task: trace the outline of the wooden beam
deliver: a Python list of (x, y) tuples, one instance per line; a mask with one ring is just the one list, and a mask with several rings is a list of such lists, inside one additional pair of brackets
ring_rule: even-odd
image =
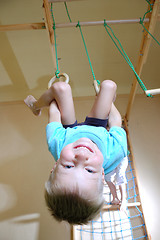
[(49, 1), (47, 0), (43, 0), (44, 13), (45, 17), (45, 23), (48, 34), (49, 39), (50, 43), (49, 46), (50, 44), (51, 51), (54, 67), (55, 71), (56, 69), (56, 56), (55, 51), (54, 38), (53, 23), (53, 22), (50, 9), (51, 9), (51, 4), (47, 2)]
[[(48, 0), (49, 3), (54, 2), (64, 2), (64, 0)], [(65, 0), (65, 2), (76, 1), (83, 1), (81, 0)]]
[[(140, 76), (141, 74), (144, 63), (144, 57), (142, 57), (146, 54), (146, 50), (148, 53), (149, 48), (146, 48), (146, 43), (148, 40), (148, 35), (147, 31), (144, 31), (143, 34), (141, 44), (138, 60), (137, 65), (135, 69), (138, 75)], [(132, 108), (135, 97), (137, 87), (138, 83), (137, 79), (134, 75), (134, 77), (130, 93), (129, 98), (127, 109), (125, 117), (126, 121), (129, 121), (130, 114), (131, 112), (131, 108)], [(149, 23), (145, 23), (144, 25), (147, 30), (149, 30), (150, 23), (152, 20), (152, 13), (154, 10), (154, 5), (153, 6), (153, 10), (150, 14), (150, 11), (145, 17), (150, 19)], [(151, 0), (151, 4), (154, 4), (155, 1), (156, 0)], [(148, 7), (148, 11), (150, 8), (151, 7)], [(157, 3), (157, 0), (156, 1)]]
[(43, 29), (47, 28), (45, 27), (45, 23), (41, 22), (42, 23), (36, 23), (20, 24), (4, 25), (0, 25), (0, 31), (8, 31), (23, 30), (32, 30)]

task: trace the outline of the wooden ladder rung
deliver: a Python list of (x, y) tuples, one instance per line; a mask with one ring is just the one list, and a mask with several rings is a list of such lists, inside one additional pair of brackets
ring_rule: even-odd
[[(118, 208), (119, 210), (120, 206), (121, 205), (107, 205), (105, 204), (102, 209), (102, 211), (109, 210), (107, 209), (112, 210), (116, 210)], [(139, 202), (134, 202), (132, 203), (127, 203), (127, 207), (129, 208), (139, 206), (142, 204)]]
[(160, 88), (156, 89), (152, 89), (148, 90), (145, 91), (146, 95), (151, 94), (151, 95), (155, 95), (160, 94)]

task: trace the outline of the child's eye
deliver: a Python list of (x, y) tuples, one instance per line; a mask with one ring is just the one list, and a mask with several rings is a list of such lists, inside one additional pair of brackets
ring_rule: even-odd
[(85, 169), (90, 173), (94, 173), (92, 170), (88, 169)]
[(73, 168), (73, 166), (67, 165), (64, 167), (68, 169)]

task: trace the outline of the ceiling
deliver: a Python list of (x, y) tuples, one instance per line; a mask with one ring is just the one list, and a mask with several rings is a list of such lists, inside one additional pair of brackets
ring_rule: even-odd
[[(55, 72), (52, 53), (50, 47), (47, 29), (40, 29), (38, 30), (32, 30), (6, 31), (0, 32), (0, 102), (16, 101), (23, 100), (28, 94), (32, 94), (38, 98), (46, 89), (49, 81)], [(109, 37), (106, 32), (103, 25), (98, 26), (88, 26), (82, 27), (82, 30), (96, 79), (102, 81), (105, 79), (112, 79), (118, 84), (118, 94), (128, 94), (130, 91), (134, 74)], [(79, 28), (56, 28), (56, 34), (59, 64), (60, 71), (69, 75), (74, 97), (86, 96), (90, 96), (94, 95), (93, 78), (81, 36)], [(126, 19), (134, 19), (142, 17), (147, 9), (147, 4), (146, 0), (85, 0), (81, 1), (72, 1), (67, 3), (67, 5), (72, 22), (92, 21)], [(29, 0), (25, 1), (19, 0), (0, 0), (0, 25), (20, 24), (31, 23), (44, 22), (43, 0)], [(138, 58), (142, 37), (143, 27), (137, 23), (135, 24), (124, 24), (112, 25), (112, 29), (120, 41), (124, 49), (134, 66), (136, 66)], [(160, 88), (160, 69), (159, 65), (160, 61), (160, 47), (156, 42), (152, 40), (146, 64), (144, 65), (141, 78), (148, 89), (155, 88)], [(53, 10), (56, 23), (60, 23), (69, 22), (64, 3), (60, 2), (53, 4)], [(156, 25), (154, 35), (160, 42), (160, 21)], [(139, 86), (137, 93), (143, 93)]]

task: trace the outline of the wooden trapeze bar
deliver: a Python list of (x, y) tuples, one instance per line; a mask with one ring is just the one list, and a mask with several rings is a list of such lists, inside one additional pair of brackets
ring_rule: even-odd
[(151, 95), (155, 95), (160, 94), (160, 88), (156, 89), (152, 89), (148, 90), (145, 91), (146, 95), (151, 94)]
[[(42, 22), (40, 23), (36, 23), (20, 24), (4, 25), (0, 25), (0, 31), (5, 31), (22, 30), (33, 30), (42, 29), (46, 29), (45, 25), (46, 24)], [(124, 19), (120, 20), (105, 20), (105, 24), (106, 23), (109, 25), (119, 24), (132, 23), (139, 23), (140, 21), (140, 19)], [(104, 23), (104, 21), (93, 21), (89, 22), (79, 22), (80, 25), (83, 26), (90, 26), (103, 25)], [(76, 27), (78, 23), (78, 22), (73, 22), (75, 23), (59, 23), (54, 26), (57, 28), (61, 28)], [(145, 24), (146, 23), (149, 22), (149, 18), (144, 19)]]
[[(140, 19), (123, 19), (119, 20), (105, 20), (105, 23), (109, 25), (119, 24), (134, 23), (140, 23)], [(83, 22), (79, 22), (80, 25), (83, 26), (91, 26), (102, 25), (104, 24), (104, 20), (102, 21), (97, 21)], [(76, 27), (78, 23), (78, 22), (73, 22), (69, 23), (61, 23), (55, 24), (55, 27), (58, 28)], [(144, 20), (144, 24), (145, 23), (149, 22), (149, 18), (145, 18)]]

